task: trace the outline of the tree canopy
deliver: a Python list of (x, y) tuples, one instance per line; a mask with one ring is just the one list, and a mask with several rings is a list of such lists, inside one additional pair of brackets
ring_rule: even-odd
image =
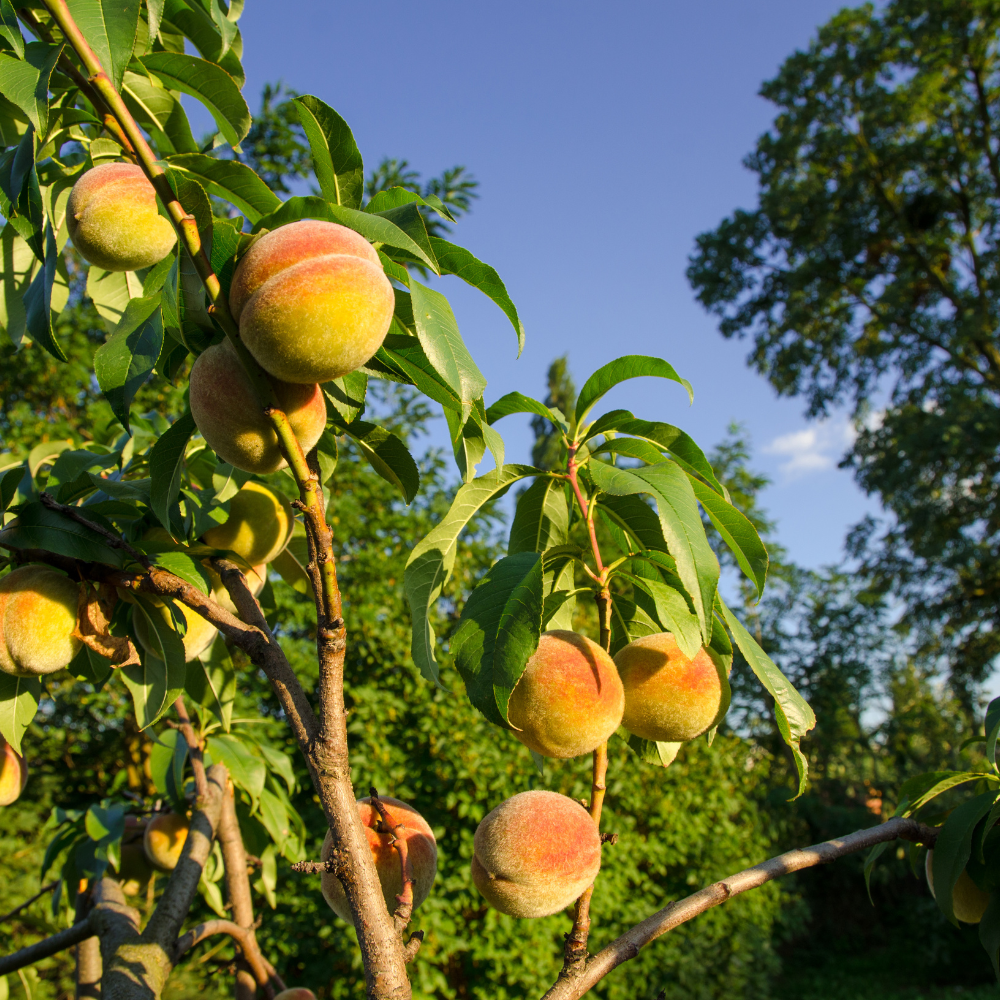
[(982, 681), (1000, 647), (996, 610), (1000, 593), (1000, 454), (1000, 341), (997, 334), (1000, 183), (1000, 5), (992, 0), (894, 1), (877, 10), (871, 4), (841, 12), (822, 28), (809, 48), (789, 57), (760, 93), (778, 107), (774, 122), (745, 163), (759, 177), (759, 203), (753, 210), (737, 210), (714, 230), (700, 235), (687, 273), (700, 301), (720, 318), (723, 336), (752, 338), (750, 362), (781, 394), (802, 396), (812, 417), (849, 404), (860, 428), (848, 461), (863, 489), (878, 496), (891, 516), (887, 524), (865, 523), (851, 536), (852, 547), (878, 586), (902, 598), (924, 655), (947, 658), (957, 678)]

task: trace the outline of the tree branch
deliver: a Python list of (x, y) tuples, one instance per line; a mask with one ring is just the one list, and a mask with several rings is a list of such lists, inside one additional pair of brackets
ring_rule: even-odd
[(897, 839), (902, 839), (933, 846), (939, 831), (911, 819), (895, 818), (883, 824), (813, 846), (788, 852), (715, 883), (684, 899), (670, 903), (625, 933), (600, 952), (572, 971), (564, 969), (556, 983), (544, 996), (542, 1000), (578, 1000), (617, 966), (637, 956), (641, 948), (665, 933), (737, 895), (760, 886), (778, 877), (816, 865), (828, 863), (846, 855)]
[(26, 901), (0, 917), (0, 923), (3, 923), (11, 919), (38, 900), (43, 895), (53, 890), (58, 884), (58, 879), (43, 887), (40, 891)]
[(78, 944), (94, 934), (94, 928), (89, 918), (75, 924), (71, 927), (0, 959), (0, 976), (16, 971)]
[(217, 919), (202, 923), (186, 933), (178, 942), (174, 954), (174, 962), (179, 962), (183, 955), (203, 941), (216, 934), (227, 934), (234, 940), (242, 951), (252, 971), (254, 980), (262, 986), (269, 999), (274, 997), (276, 985), (281, 991), (287, 987), (263, 958), (258, 947), (252, 928), (245, 928), (232, 921)]
[(412, 866), (408, 854), (408, 847), (405, 835), (405, 825), (394, 820), (379, 797), (376, 789), (373, 785), (369, 790), (371, 804), (378, 813), (381, 821), (379, 825), (392, 837), (392, 844), (398, 855), (400, 863), (402, 891), (396, 898), (398, 905), (393, 918), (395, 927), (398, 933), (402, 934), (409, 922), (413, 907), (413, 887), (415, 883)]
[(174, 703), (174, 708), (180, 720), (178, 727), (187, 744), (193, 772), (197, 794), (199, 798), (207, 797), (209, 793), (204, 765), (204, 761), (201, 742), (194, 732), (186, 706), (183, 695), (179, 695)]

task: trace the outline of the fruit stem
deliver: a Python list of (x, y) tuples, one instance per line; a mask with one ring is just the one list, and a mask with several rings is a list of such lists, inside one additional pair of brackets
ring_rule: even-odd
[(568, 446), (569, 458), (568, 456), (567, 470), (568, 478), (582, 513), (587, 524), (592, 550), (599, 575), (603, 579), (605, 572), (601, 555), (597, 540), (593, 517), (596, 504), (588, 502), (583, 496), (578, 479), (578, 465), (575, 457), (578, 446), (577, 442), (570, 442)]

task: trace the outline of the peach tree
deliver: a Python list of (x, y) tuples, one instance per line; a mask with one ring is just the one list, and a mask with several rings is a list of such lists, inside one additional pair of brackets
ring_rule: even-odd
[[(235, 989), (240, 998), (285, 992), (286, 986), (255, 940), (254, 891), (273, 905), (280, 870), (312, 874), (332, 910), (355, 927), (369, 998), (410, 996), (406, 965), (419, 960), (420, 934), (406, 933), (413, 910), (433, 889), (437, 859), (433, 832), (413, 805), (371, 792), (359, 800), (352, 779), (343, 683), (347, 630), (334, 557), (329, 483), (352, 472), (340, 453), (344, 440), (410, 503), (420, 488), (418, 467), (400, 437), (363, 417), (371, 378), (406, 384), (443, 408), (461, 481), (449, 511), (411, 553), (404, 578), (413, 624), (412, 659), (430, 685), (438, 681), (436, 618), (462, 533), (482, 507), (520, 483), (508, 550), (471, 592), (449, 646), (473, 706), (543, 759), (590, 757), (593, 789), (585, 805), (544, 789), (514, 795), (487, 815), (476, 834), (471, 877), (490, 906), (523, 919), (569, 911), (563, 972), (546, 996), (576, 998), (653, 939), (708, 908), (780, 875), (899, 837), (932, 844), (937, 832), (909, 817), (763, 863), (663, 908), (594, 956), (588, 953), (589, 903), (600, 869), (608, 739), (621, 738), (649, 765), (667, 767), (685, 741), (714, 735), (730, 704), (729, 670), (737, 647), (769, 695), (803, 788), (807, 769), (798, 743), (814, 724), (813, 713), (723, 600), (715, 544), (725, 544), (758, 595), (764, 588), (768, 556), (750, 521), (734, 507), (698, 444), (675, 425), (597, 406), (612, 387), (636, 376), (662, 378), (693, 397), (692, 388), (665, 360), (629, 354), (589, 377), (571, 414), (514, 391), (487, 406), (483, 377), (433, 276), (457, 276), (490, 297), (511, 321), (519, 349), (525, 337), (516, 308), (495, 270), (427, 225), (432, 213), (450, 218), (445, 202), (397, 186), (364, 201), (362, 158), (347, 123), (326, 102), (308, 94), (293, 101), (310, 148), (318, 193), (281, 199), (239, 156), (251, 122), (243, 95), (239, 0), (42, 0), (17, 8), (0, 0), (0, 210), (5, 218), (0, 320), (15, 344), (28, 340), (65, 361), (56, 326), (79, 268), (109, 335), (93, 356), (94, 376), (118, 423), (74, 441), (44, 443), (0, 470), (0, 732), (4, 738), (0, 804), (12, 803), (25, 785), (30, 748), (21, 743), (51, 676), (60, 671), (90, 686), (124, 685), (136, 727), (151, 737), (156, 803), (114, 793), (84, 810), (55, 810), (43, 868), (59, 876), (54, 903), (66, 929), (0, 960), (0, 976), (75, 945), (79, 993), (158, 998), (174, 966), (207, 937), (227, 934), (238, 947)], [(329, 828), (320, 859), (305, 859), (306, 831), (289, 798), (295, 777), (288, 757), (254, 740), (252, 726), (231, 713), (237, 677), (248, 670), (267, 676), (301, 752)], [(319, 685), (309, 698), (276, 639), (268, 579), (276, 574), (314, 601)], [(514, 412), (542, 416), (562, 434), (562, 461), (551, 471), (507, 462), (497, 422)], [(186, 408), (168, 420), (132, 409), (137, 391), (154, 373), (188, 386)], [(197, 143), (180, 98), (201, 101), (218, 131)], [(190, 910), (199, 893), (218, 918), (191, 925)], [(587, 607), (597, 611), (593, 636), (575, 630)], [(128, 898), (147, 886), (145, 916)], [(495, 468), (478, 476), (488, 451)]]

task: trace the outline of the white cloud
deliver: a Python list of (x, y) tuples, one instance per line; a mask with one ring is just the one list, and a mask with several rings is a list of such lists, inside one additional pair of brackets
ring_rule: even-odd
[(847, 418), (835, 418), (816, 422), (803, 429), (778, 436), (762, 449), (764, 453), (779, 456), (783, 459), (780, 469), (786, 480), (834, 468), (844, 453), (854, 442), (856, 435), (853, 425)]

